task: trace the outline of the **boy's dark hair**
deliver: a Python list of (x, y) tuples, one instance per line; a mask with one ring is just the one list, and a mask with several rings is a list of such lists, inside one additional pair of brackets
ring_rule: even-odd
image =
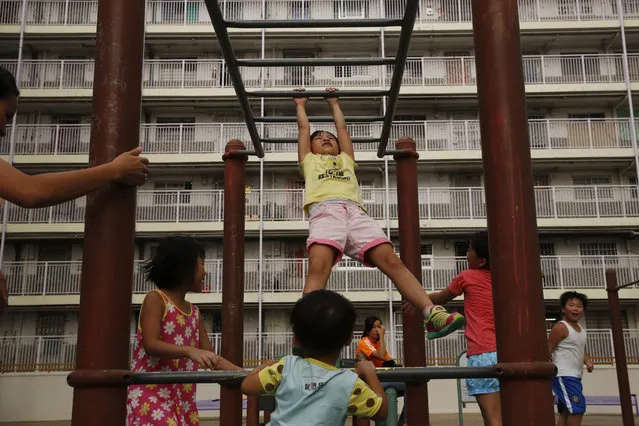
[(472, 248), (480, 259), (484, 259), (486, 262), (485, 269), (490, 269), (490, 261), (489, 244), (488, 235), (487, 231), (481, 231), (476, 233), (472, 236), (470, 240), (470, 244)]
[(193, 238), (182, 236), (175, 236), (164, 239), (159, 245), (155, 256), (144, 266), (144, 270), (147, 276), (147, 281), (152, 281), (159, 289), (173, 289), (181, 286), (187, 283), (193, 282), (199, 258), (205, 259), (205, 251), (201, 244)]
[(292, 311), (290, 320), (295, 337), (304, 351), (309, 356), (315, 356), (338, 355), (342, 349), (349, 341), (352, 336), (356, 318), (356, 312), (354, 307), (348, 299), (334, 292), (327, 290), (317, 290), (306, 295), (297, 301)]
[(341, 147), (340, 147), (338, 138), (332, 133), (328, 131), (324, 130), (317, 130), (313, 132), (310, 137), (311, 142), (312, 142), (314, 138), (318, 136), (322, 133), (326, 133), (333, 137), (337, 142), (338, 150), (339, 153), (341, 153)]
[(574, 299), (578, 299), (582, 304), (585, 311), (588, 305), (588, 297), (584, 294), (574, 291), (568, 291), (563, 293), (560, 297), (560, 306), (562, 309), (565, 308), (569, 300)]
[(368, 334), (373, 328), (376, 321), (379, 321), (381, 325), (382, 324), (383, 324), (381, 319), (379, 317), (375, 316), (370, 316), (365, 319), (363, 332), (362, 337), (366, 337)]
[(13, 75), (5, 68), (0, 66), (0, 99), (6, 98), (10, 96), (19, 96), (20, 92), (17, 86), (16, 81)]

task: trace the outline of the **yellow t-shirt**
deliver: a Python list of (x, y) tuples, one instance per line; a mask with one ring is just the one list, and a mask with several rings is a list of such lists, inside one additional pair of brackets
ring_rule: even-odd
[[(358, 378), (351, 392), (348, 403), (347, 414), (351, 416), (366, 417), (371, 417), (375, 416), (381, 407), (383, 402), (382, 397), (378, 396), (362, 379)], [(264, 392), (270, 395), (274, 395), (281, 383), (286, 357), (275, 364), (265, 368), (258, 373), (259, 378)], [(313, 358), (304, 358), (304, 360), (324, 371), (337, 370), (335, 366), (330, 365)], [(293, 376), (298, 377), (299, 374)]]
[(329, 155), (308, 153), (299, 165), (301, 173), (305, 181), (305, 194), (304, 209), (308, 215), (310, 205), (329, 199), (347, 199), (359, 204), (365, 210), (358, 183), (355, 173), (355, 169), (357, 165), (351, 157), (344, 153), (342, 153), (337, 156)]

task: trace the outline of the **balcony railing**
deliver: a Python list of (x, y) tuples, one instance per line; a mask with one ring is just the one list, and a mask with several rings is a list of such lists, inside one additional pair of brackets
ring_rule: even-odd
[[(597, 151), (602, 149), (632, 148), (630, 119), (612, 119), (549, 119), (529, 120), (530, 147), (534, 150), (560, 150), (583, 149)], [(232, 139), (250, 140), (245, 123), (201, 123), (159, 124), (149, 123), (140, 125), (140, 143), (146, 154), (184, 154), (223, 153), (225, 144)], [(411, 136), (416, 142), (418, 151), (479, 151), (481, 147), (479, 120), (450, 120), (446, 121), (400, 121), (393, 124), (390, 139), (395, 140), (402, 136)], [(34, 125), (29, 124), (16, 126), (15, 151), (17, 155), (68, 155), (89, 154), (90, 124), (69, 125), (51, 124)], [(265, 124), (263, 132), (265, 138), (297, 138), (297, 125), (292, 124)], [(348, 126), (352, 137), (378, 137), (381, 132), (381, 123), (352, 123)], [(296, 144), (269, 144), (265, 147), (268, 152), (296, 152)], [(357, 144), (358, 152), (377, 152), (377, 144)], [(0, 139), (0, 154), (9, 154), (9, 138)], [(317, 125), (318, 129), (332, 130), (330, 125)]]
[[(240, 67), (245, 85), (250, 88), (260, 88), (263, 80), (265, 88), (320, 87), (332, 86), (345, 88), (358, 87), (384, 87), (389, 85), (394, 66), (293, 66), (265, 68), (263, 76), (260, 68)], [(524, 79), (529, 86), (621, 83), (625, 82), (621, 54), (597, 54), (575, 55), (560, 55), (523, 56)], [(232, 83), (223, 59), (146, 59), (143, 68), (143, 89), (182, 89), (231, 88)], [(90, 89), (93, 83), (94, 61), (90, 59), (82, 60), (59, 60), (32, 59), (23, 61), (20, 85), (22, 89), (47, 89), (51, 90), (76, 89)], [(470, 57), (434, 57), (408, 58), (403, 78), (403, 86), (429, 87), (476, 86), (475, 58)], [(639, 81), (639, 54), (628, 54), (630, 78), (633, 82)], [(17, 60), (1, 60), (0, 64), (16, 74)]]
[[(307, 0), (303, 1), (279, 0), (220, 0), (224, 17), (229, 20), (279, 19), (284, 20), (343, 19), (402, 18), (406, 0)], [(604, 0), (567, 0), (561, 1), (519, 0), (519, 17), (521, 22), (542, 22), (618, 20), (616, 3)], [(27, 4), (27, 24), (53, 26), (95, 25), (97, 16), (97, 0), (34, 0)], [(187, 25), (210, 24), (210, 19), (203, 0), (148, 0), (146, 10), (146, 23), (150, 25)], [(440, 0), (436, 2), (421, 0), (416, 23), (470, 23), (472, 18), (470, 0)], [(0, 5), (0, 24), (20, 25), (22, 0), (1, 0)], [(639, 4), (637, 0), (625, 0), (623, 13), (628, 18), (639, 17)]]
[[(0, 337), (0, 372), (59, 371), (68, 371), (74, 368), (77, 336), (19, 336), (17, 337)], [(262, 334), (263, 354), (260, 358), (258, 351), (258, 333), (244, 333), (244, 367), (250, 367), (268, 359), (273, 359), (292, 352), (292, 333), (266, 333)], [(426, 340), (426, 361), (429, 366), (450, 366), (455, 364), (458, 355), (465, 350), (465, 339), (462, 333), (457, 332), (440, 339), (430, 341)], [(610, 330), (588, 330), (588, 339), (586, 350), (596, 364), (614, 364), (614, 352), (612, 346), (612, 335)], [(628, 363), (639, 364), (639, 329), (628, 329), (623, 331)], [(342, 351), (342, 358), (355, 358), (358, 340), (354, 339), (352, 343)], [(402, 336), (399, 332), (395, 342), (398, 353), (392, 355), (401, 362), (402, 356)], [(215, 352), (220, 352), (221, 336), (216, 332), (210, 336)], [(391, 343), (389, 335), (387, 344)]]
[[(598, 256), (565, 256), (541, 256), (541, 264), (545, 276), (542, 282), (544, 290), (556, 290), (575, 289), (582, 290), (605, 289), (605, 269), (617, 270), (619, 282), (626, 283), (639, 280), (639, 255)], [(13, 296), (35, 296), (78, 295), (80, 291), (81, 275), (81, 261), (54, 262), (40, 261), (4, 262), (3, 271), (7, 277), (9, 294)], [(262, 264), (262, 292), (267, 293), (301, 293), (308, 270), (308, 259), (266, 258)], [(344, 259), (334, 267), (328, 285), (330, 289), (341, 292), (388, 291), (388, 280), (379, 270), (362, 266), (354, 260)], [(466, 258), (431, 257), (422, 259), (422, 283), (427, 292), (445, 288), (458, 273), (467, 268)], [(204, 286), (204, 293), (221, 294), (223, 260), (206, 260), (207, 275)], [(248, 258), (245, 262), (244, 288), (247, 293), (259, 292), (260, 283), (259, 260)], [(133, 294), (144, 294), (154, 288), (153, 284), (146, 281), (141, 266), (141, 262), (137, 261), (134, 266)]]
[[(537, 214), (538, 219), (591, 218), (639, 218), (639, 194), (636, 186), (624, 186), (604, 185), (594, 186), (584, 185), (580, 186), (554, 186), (534, 188)], [(187, 190), (179, 191), (157, 190), (140, 190), (138, 194), (136, 219), (138, 223), (168, 223), (219, 222), (223, 221), (223, 190)], [(483, 187), (430, 187), (418, 189), (418, 205), (421, 220), (437, 221), (453, 219), (475, 220), (487, 218)], [(9, 224), (84, 223), (86, 198), (79, 199), (51, 207), (38, 209), (26, 209), (9, 203)], [(263, 220), (276, 222), (303, 221), (307, 219), (303, 209), (304, 190), (264, 189), (263, 194)], [(363, 188), (362, 196), (369, 215), (376, 220), (385, 220), (385, 209), (388, 202), (390, 219), (397, 219), (397, 192), (395, 188), (389, 189), (389, 200), (386, 199), (386, 191), (382, 188), (369, 189)], [(259, 220), (260, 202), (258, 189), (246, 194), (246, 220), (251, 223)]]

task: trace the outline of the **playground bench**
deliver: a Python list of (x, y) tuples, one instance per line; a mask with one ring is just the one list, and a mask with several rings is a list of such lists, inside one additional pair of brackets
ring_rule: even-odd
[[(592, 405), (593, 406), (613, 406), (620, 405), (620, 396), (585, 396), (586, 406)], [(636, 394), (632, 394), (631, 397), (632, 404), (634, 407), (636, 415), (639, 415), (639, 402)]]

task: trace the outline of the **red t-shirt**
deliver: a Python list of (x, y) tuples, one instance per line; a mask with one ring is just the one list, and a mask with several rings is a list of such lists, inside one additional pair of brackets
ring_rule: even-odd
[(467, 340), (467, 356), (496, 351), (496, 339), (495, 332), (491, 276), (490, 271), (481, 269), (473, 270), (469, 269), (461, 272), (448, 286), (449, 291), (456, 296), (464, 295), (464, 312), (466, 319), (465, 335)]

